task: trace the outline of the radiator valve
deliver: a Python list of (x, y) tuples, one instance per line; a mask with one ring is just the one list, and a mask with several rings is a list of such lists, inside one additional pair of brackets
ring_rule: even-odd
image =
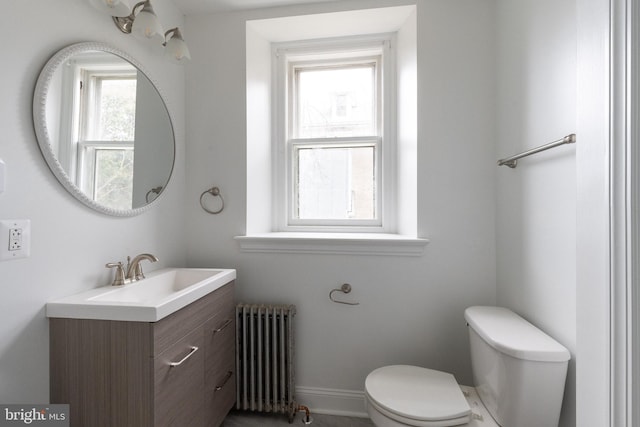
[(302, 420), (303, 424), (308, 425), (312, 423), (313, 421), (312, 417), (310, 416), (310, 412), (309, 408), (303, 405), (299, 405), (298, 407), (298, 411), (304, 411), (305, 415)]

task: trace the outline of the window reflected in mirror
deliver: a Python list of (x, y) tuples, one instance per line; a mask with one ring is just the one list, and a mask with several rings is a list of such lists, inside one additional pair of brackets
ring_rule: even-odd
[(63, 91), (62, 102), (62, 115), (70, 117), (65, 126), (61, 126), (58, 153), (59, 159), (66, 157), (67, 171), (79, 188), (96, 202), (118, 209), (131, 209), (133, 204), (133, 184), (137, 83), (137, 70), (129, 63), (115, 56), (98, 53), (93, 53), (82, 56), (80, 55), (68, 61), (63, 73), (62, 80), (71, 82), (70, 90)]
[(96, 211), (115, 216), (131, 216), (143, 212), (166, 188), (173, 170), (175, 155), (173, 125), (164, 101), (155, 84), (146, 74), (137, 61), (121, 51), (102, 43), (88, 42), (69, 46), (59, 51), (47, 62), (39, 76), (34, 94), (34, 126), (41, 151), (52, 172), (66, 189), (78, 200)]

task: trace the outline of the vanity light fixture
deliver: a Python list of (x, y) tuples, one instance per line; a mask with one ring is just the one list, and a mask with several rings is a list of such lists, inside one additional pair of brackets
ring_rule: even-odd
[(166, 41), (162, 44), (165, 48), (165, 56), (170, 62), (179, 63), (182, 61), (191, 59), (189, 50), (178, 27), (176, 27), (167, 31), (164, 36)]
[(163, 35), (164, 31), (151, 5), (150, 0), (146, 0), (143, 4), (142, 10), (135, 16), (132, 27), (132, 33), (139, 38), (146, 39), (151, 39), (160, 43), (164, 42)]
[(130, 7), (130, 0), (88, 0), (95, 8), (104, 13), (111, 14), (113, 21), (120, 31), (126, 34), (132, 34), (141, 39), (148, 39), (162, 44), (165, 48), (165, 57), (172, 62), (179, 63), (190, 59), (190, 53), (179, 29), (176, 27), (170, 30), (165, 33), (153, 8), (150, 0), (143, 0)]
[[(139, 38), (157, 40), (162, 43), (163, 29), (154, 10), (149, 0), (145, 0), (136, 4), (133, 8), (131, 14), (122, 17), (118, 16), (113, 16), (114, 24), (124, 33), (129, 34), (133, 34)], [(141, 7), (143, 8), (136, 13), (135, 12)]]

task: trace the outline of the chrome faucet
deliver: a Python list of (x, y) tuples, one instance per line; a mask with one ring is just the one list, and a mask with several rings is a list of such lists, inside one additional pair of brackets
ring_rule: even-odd
[(151, 262), (157, 262), (158, 258), (154, 255), (145, 253), (136, 256), (132, 259), (129, 257), (127, 257), (127, 270), (125, 279), (131, 282), (137, 281), (145, 278), (140, 262), (143, 260), (147, 260)]

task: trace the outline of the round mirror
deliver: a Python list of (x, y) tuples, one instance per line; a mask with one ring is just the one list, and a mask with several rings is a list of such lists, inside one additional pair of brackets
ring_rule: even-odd
[(143, 212), (162, 192), (168, 183), (174, 166), (175, 144), (172, 123), (166, 106), (157, 88), (136, 61), (123, 52), (102, 43), (79, 43), (65, 48), (54, 55), (43, 68), (36, 85), (33, 107), (35, 131), (41, 151), (51, 170), (65, 188), (81, 202), (97, 211), (114, 216), (132, 216)]

